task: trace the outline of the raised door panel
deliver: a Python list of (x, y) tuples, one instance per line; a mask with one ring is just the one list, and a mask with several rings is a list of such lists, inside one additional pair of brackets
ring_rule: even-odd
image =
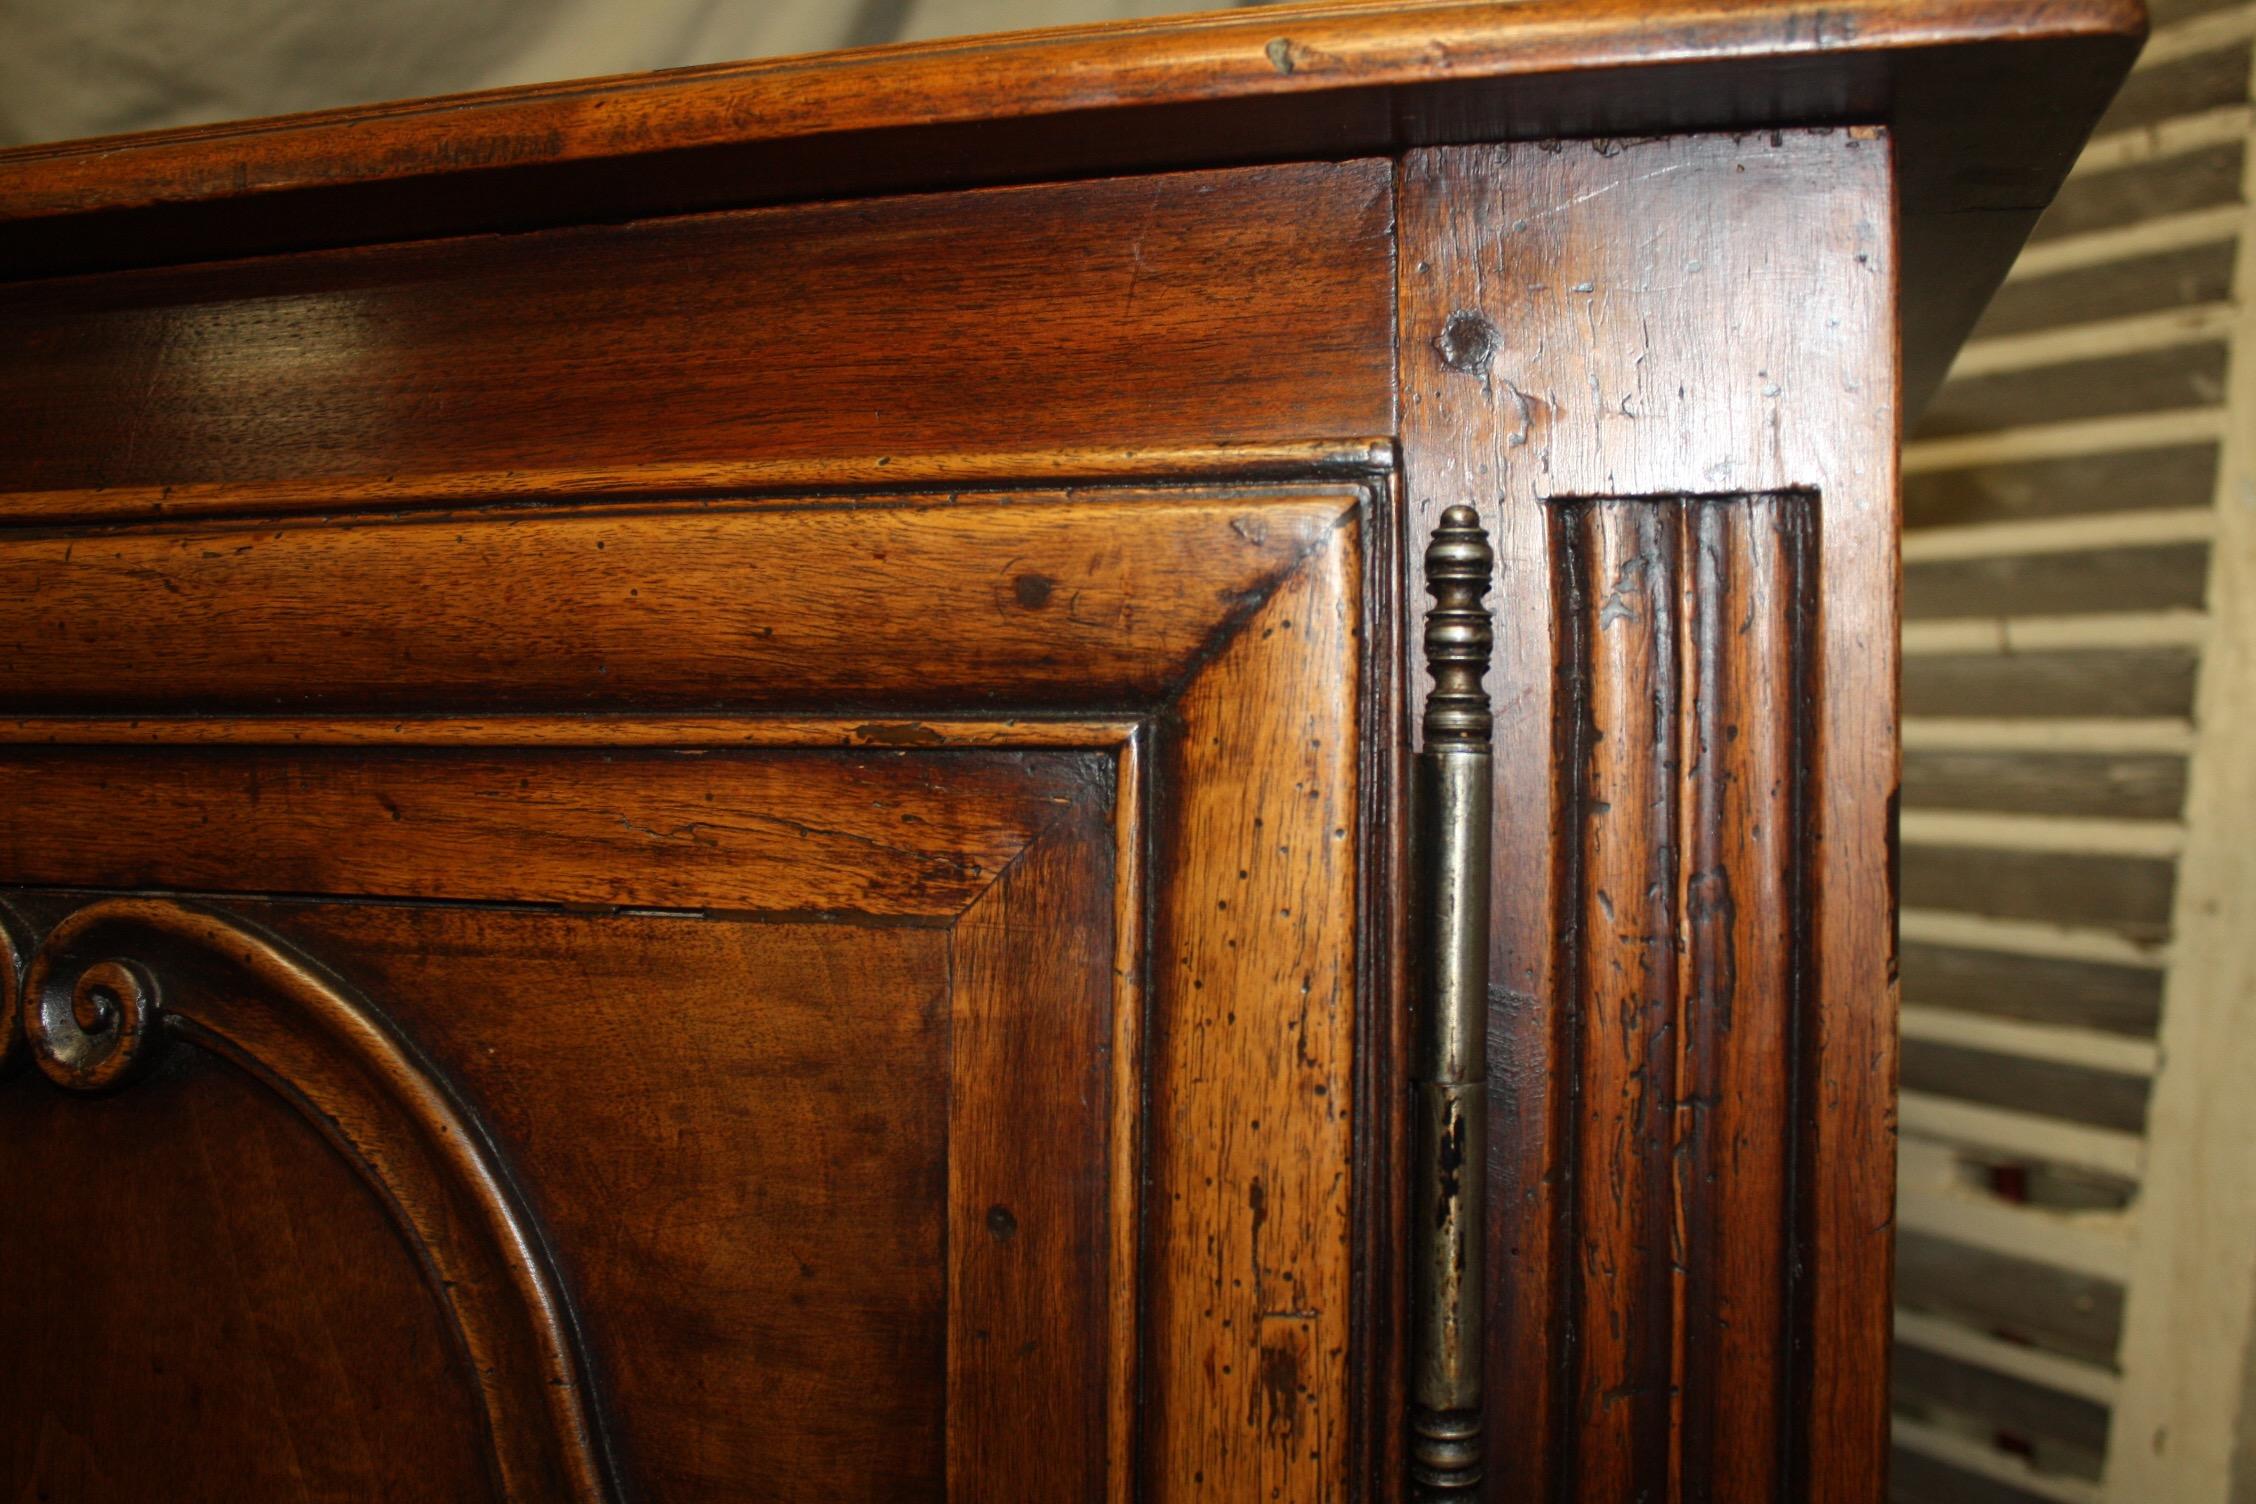
[(186, 1049), (137, 1089), (92, 1103), (73, 1099), (23, 1070), (0, 1082), (0, 1291), (0, 1392), (0, 1474), (6, 1497), (92, 1504), (233, 1504), (245, 1500), (384, 1500), (447, 1504), (489, 1499), (479, 1407), (442, 1304), (428, 1288), (413, 1247), (394, 1234), (383, 1203), (286, 1103), (226, 1062)]
[[(128, 638), (94, 621), (66, 568), (45, 603), (83, 644), (82, 696), (156, 714), (65, 718), (82, 694), (29, 694), (8, 729), (0, 849), (23, 967), (11, 969), (11, 1048), (39, 1065), (0, 1084), (0, 1109), (38, 1119), (45, 1144), (223, 1080), (297, 1156), (253, 1171), (231, 1140), (192, 1198), (149, 1199), (177, 1237), (212, 1240), (234, 1220), (330, 1224), (345, 1201), (406, 1271), (367, 1311), (294, 1299), (270, 1318), (354, 1369), (391, 1358), (410, 1305), (441, 1376), (421, 1392), (475, 1444), (428, 1454), (430, 1468), (517, 1499), (1335, 1497), (1363, 1440), (1352, 1395), (1361, 805), (1361, 491), (1284, 486), (1168, 499), (741, 509), (728, 515), (733, 593), (694, 597), (741, 629), (779, 618), (788, 591), (830, 646), (794, 683), (791, 656), (710, 661), (760, 632), (679, 631), (614, 675), (611, 660), (495, 644), (490, 715), (433, 655), (430, 619), (322, 528), (266, 533), (261, 609), (212, 615), (197, 639), (213, 685), (295, 663), (299, 717), (179, 717)], [(601, 540), (621, 582), (716, 515), (703, 508), (444, 528), (432, 558)], [(57, 1396), (158, 1351), (126, 1341), (61, 1373), (45, 1356), (2, 1377), (21, 1447), (87, 1430)], [(184, 610), (204, 610), (233, 554), (220, 523), (106, 535), (95, 547), (156, 549)], [(78, 1299), (148, 1274), (83, 1263), (87, 1224), (58, 1196), (27, 1220), (19, 1256), (45, 1270), (69, 1247)], [(318, 598), (392, 622), (326, 671), (275, 624)], [(165, 1476), (175, 1416), (111, 1444), (103, 1489), (62, 1478), (56, 1498), (123, 1498)], [(152, 1134), (111, 1193), (106, 1230), (137, 1226), (141, 1175), (168, 1186), (212, 1146)], [(175, 1335), (164, 1356), (204, 1375), (280, 1382), (278, 1359)], [(975, 587), (994, 626), (929, 617), (948, 652), (904, 672), (902, 623)], [(386, 662), (453, 713), (366, 715)], [(602, 631), (571, 619), (580, 580), (496, 632)], [(810, 560), (804, 530), (832, 518), (861, 597)], [(288, 1462), (247, 1498), (319, 1496), (312, 1463)], [(692, 673), (717, 686), (694, 716), (649, 708)], [(349, 1386), (300, 1394), (314, 1425), (365, 1402)], [(37, 1185), (33, 1141), (9, 1141), (0, 1174)], [(13, 1298), (0, 1311), (25, 1351), (50, 1352)], [(51, 547), (26, 537), (0, 545), (0, 569)], [(1064, 610), (1048, 635), (1019, 625), (1054, 599)]]

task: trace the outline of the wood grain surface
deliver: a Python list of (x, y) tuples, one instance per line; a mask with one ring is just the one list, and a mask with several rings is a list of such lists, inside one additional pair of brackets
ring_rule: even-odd
[(1334, 158), (1448, 143), (1888, 123), (1905, 144), (1900, 191), (1908, 390), (1916, 402), (1932, 389), (2131, 62), (2146, 24), (2136, 0), (1856, 0), (1819, 9), (1782, 4), (1718, 6), (1695, 0), (1533, 0), (1504, 7), (1453, 0), (1367, 0), (939, 43), (547, 86), (0, 154), (0, 270), (39, 272), (222, 256), (352, 241), (629, 218), (743, 204), (1233, 162)]
[(1787, 1440), (1797, 1402), (1791, 1383), (1798, 1030), (1809, 1004), (1807, 719), (1813, 690), (1808, 648), (1816, 519), (1807, 494), (1751, 498), (1582, 502), (1555, 509), (1562, 676), (1571, 707), (1561, 755), (1570, 784), (1565, 836), (1570, 910), (1561, 1002), (1578, 1024), (1573, 1091), (1578, 1154), (1570, 1219), (1579, 1255), (1571, 1272), (1578, 1497), (1601, 1500), (1668, 1493), (1746, 1501), (1793, 1497)]
[[(730, 1497), (753, 1481), (786, 1497), (1339, 1498), (1369, 1441), (1349, 1361), (1364, 1337), (1352, 1252), (1362, 1187), (1357, 922), (1374, 905), (1355, 854), (1364, 817), (1362, 496), (1281, 494), (1306, 536), (1266, 528), (1268, 506), (1234, 509), (1233, 547), (1282, 550), (1275, 576), (1256, 590), (1122, 598), (1208, 618), (1201, 646), (1135, 710), (1099, 718), (498, 716), (14, 719), (0, 865), (43, 921), (74, 901), (54, 890), (192, 889), (348, 978), (455, 1083), (526, 1195), (571, 1296), (625, 1489), (685, 1500)], [(1168, 500), (1127, 495), (1118, 508), (1068, 507), (1099, 560), (1133, 551), (1104, 524), (1166, 514)], [(883, 507), (822, 510), (849, 522), (896, 515)]]
[(461, 472), (909, 456), (1349, 439), (1391, 429), (1390, 169), (1383, 161), (1355, 161), (917, 196), (383, 246), (0, 287), (0, 315), (15, 333), (0, 367), (0, 421), (14, 434), (7, 489), (343, 481)]
[(692, 504), (644, 509), (373, 518), (351, 526), (299, 523), (178, 525), (89, 534), (0, 534), (0, 644), (16, 665), (0, 692), (7, 710), (437, 709), (845, 708), (1058, 709), (1154, 701), (1358, 506), (1359, 493), (1334, 486), (1116, 495), (1113, 506), (1055, 496), (738, 508)]
[[(2124, 691), (2137, 714), (2183, 715), (2195, 656), (2183, 644), (2019, 654), (2006, 681), (1956, 636), (2001, 609), (2070, 616), (2103, 578), (2182, 612), (2204, 552), (2181, 541), (2080, 565), (2037, 554), (1923, 560), (1901, 589), (1930, 630), (1898, 695), (1897, 439), (2062, 178), (2144, 32), (2136, 0), (1851, 0), (1836, 6), (1358, 0), (707, 68), (0, 154), (0, 657), (0, 972), (0, 1095), (9, 1204), (71, 1174), (0, 1246), (1, 1315), (43, 1360), (0, 1379), (0, 1445), (56, 1496), (221, 1498), (225, 1455), (255, 1499), (431, 1485), (448, 1497), (1333, 1501), (1401, 1498), (1409, 699), (1421, 543), (1444, 506), (1477, 508), (1499, 551), (1489, 1190), (1488, 1504), (1873, 1504), (1885, 1494), (1895, 1084), (1897, 711), (2004, 718)], [(24, 1035), (17, 963), (73, 911), (117, 897), (199, 905), (354, 1000), (491, 1151), (493, 1191), (434, 1234), (333, 1071), (268, 1066), (264, 1093), (189, 1036), (139, 1081), (91, 1077), (164, 1011), (117, 1009), (143, 965), (122, 945)], [(2030, 984), (2100, 1030), (2152, 1024), (2151, 884), (2076, 956), (1988, 949), (1931, 922), (1900, 960), (1923, 1006), (2003, 1014)], [(521, 1263), (554, 1270), (574, 1376), (478, 1429), (462, 1411), (521, 1373), (452, 1310), (541, 1312), (430, 1251), (483, 1206), (521, 1209)], [(2215, 450), (2180, 431), (2148, 475), (2020, 461), (1926, 473), (1912, 501), (1931, 520), (2012, 523), (2199, 489)], [(2161, 809), (2181, 768), (1927, 753), (1925, 783), (2061, 811), (2126, 778)], [(2099, 358), (2101, 416), (2207, 400), (2214, 343)], [(2007, 933), (2046, 896), (2053, 858), (1928, 844), (1909, 860), (1957, 872)], [(2003, 345), (1942, 423), (2048, 423), (2066, 398)], [(2004, 1109), (2061, 1085), (1925, 1040), (1916, 1077)], [(598, 1468), (547, 1479), (519, 1443), (579, 1396)], [(2073, 234), (2147, 212), (2121, 173), (2079, 173), (2054, 224)], [(106, 1404), (175, 1408), (222, 1389), (275, 1421), (97, 1426)], [(2037, 1435), (2084, 1446), (2091, 1415), (1992, 1388)], [(2210, 64), (2148, 70), (2114, 118), (2216, 81)], [(2133, 1078), (2090, 1080), (2092, 1126), (2124, 1133), (2145, 1107)], [(2008, 306), (2130, 313), (2069, 271)], [(2212, 206), (2236, 163), (2190, 153), (2160, 192)], [(195, 1303), (151, 1292), (147, 1254), (183, 1240)], [(2099, 1283), (2062, 1344), (2108, 1341), (2121, 1293)], [(1987, 1382), (1951, 1355), (1915, 1350), (1922, 1393)], [(2216, 285), (2214, 258), (2163, 269), (2171, 289)]]
[[(1497, 812), (1493, 1049), (1491, 1486), (1495, 1499), (1762, 1498), (1870, 1502), (1884, 1477), (1895, 994), (1889, 828), (1894, 788), (1895, 391), (1886, 137), (1792, 132), (1772, 136), (1443, 150), (1410, 155), (1402, 180), (1404, 456), (1414, 528), (1454, 502), (1478, 507), (1499, 541)], [(1798, 782), (1805, 872), (1776, 827)], [(1756, 547), (1799, 508), (1802, 541)], [(1728, 916), (1710, 873), (1731, 881)]]
[[(491, 1479), (501, 1497), (598, 1504), (616, 1497), (616, 1484), (577, 1324), (532, 1214), (475, 1115), (392, 1022), (326, 971), (224, 914), (159, 898), (127, 897), (89, 903), (52, 927), (24, 975), (25, 1036), (42, 1073), (72, 1093), (127, 1089), (176, 1044), (208, 1051), (272, 1089), (302, 1115), (306, 1134), (326, 1139), (376, 1193), (441, 1303), (481, 1418)], [(121, 1471), (141, 1470), (147, 1488), (158, 1482), (140, 1438), (121, 1447)]]
[(573, 1292), (630, 1494), (692, 1502), (740, 1498), (749, 1485), (776, 1499), (945, 1498), (947, 1428), (948, 938), (940, 930), (324, 903), (245, 911), (355, 978), (457, 1080), (533, 1202)]
[(1330, 1499), (1346, 1496), (1354, 1411), (1349, 1383), (1351, 1334), (1357, 877), (1360, 557), (1354, 532), (1337, 533), (1185, 689), (1155, 769), (1164, 807), (1155, 827), (1151, 1163), (1148, 1383), (1144, 1437), (1147, 1486), (1161, 1499)]
[(375, 1191), (288, 1105), (242, 1072), (200, 1051), (184, 1051), (158, 1079), (98, 1104), (63, 1095), (33, 1071), (0, 1080), (0, 1190), (10, 1208), (8, 1234), (0, 1240), (0, 1338), (12, 1357), (0, 1370), (0, 1448), (12, 1491), (77, 1504), (145, 1504), (161, 1477), (162, 1497), (185, 1504), (379, 1495), (408, 1504), (458, 1504), (493, 1499), (478, 1402), (441, 1305)]
[[(948, 1498), (1124, 1500), (1132, 1497), (1133, 1475), (1114, 1472), (1134, 1424), (1133, 1394), (1115, 1390), (1115, 1349), (1137, 1344), (1134, 1321), (1115, 1327), (1114, 1286), (1135, 1280), (1135, 1265), (1114, 1260), (1111, 1222), (1138, 1214), (1134, 1181), (1114, 1182), (1113, 1136), (1133, 1132), (1140, 1095), (1115, 1096), (1114, 1048), (1115, 893), (1108, 810), (1092, 802), (1076, 806), (974, 901), (951, 931), (948, 1108), (948, 1307), (972, 1315), (950, 1322), (948, 1357)], [(1028, 1435), (1028, 1399), (1040, 1396), (1041, 1434)]]
[(0, 810), (0, 860), (16, 884), (338, 894), (393, 898), (733, 910), (791, 910), (937, 920), (952, 917), (996, 879), (1059, 811), (1085, 792), (1085, 756), (969, 752), (936, 759), (908, 752), (483, 754), (399, 749), (296, 753), (267, 748), (133, 752), (70, 747), (0, 756), (13, 797)]
[(1819, 23), (1786, 5), (1722, 12), (1700, 5), (1525, 3), (1508, 12), (1464, 3), (1282, 6), (1257, 17), (1209, 15), (1001, 37), (975, 37), (833, 55), (671, 70), (664, 76), (586, 80), (101, 141), (22, 148), (0, 156), (11, 172), (0, 215), (24, 218), (201, 199), (230, 199), (336, 183), (399, 180), (582, 160), (614, 161), (721, 144), (903, 127), (973, 123), (1249, 95), (1325, 95), (1360, 86), (1429, 84), (1441, 60), (1460, 78), (1512, 79), (1581, 72), (1594, 90), (1609, 68), (1687, 61), (1784, 69), (1796, 58), (1859, 57), (2014, 40), (2076, 56), (2075, 42), (2125, 64), (2145, 25), (2138, 6), (2092, 0), (2070, 5), (1856, 3), (1834, 9)]

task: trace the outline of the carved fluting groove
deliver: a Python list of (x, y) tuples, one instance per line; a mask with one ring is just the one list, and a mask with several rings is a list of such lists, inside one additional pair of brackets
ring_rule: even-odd
[(1492, 711), (1483, 683), (1494, 651), (1491, 614), (1482, 602), (1492, 587), (1495, 556), (1488, 536), (1471, 506), (1452, 505), (1443, 512), (1425, 555), (1426, 589), (1435, 601), (1425, 619), (1424, 648), (1433, 686), (1424, 711), (1424, 736), (1427, 747), (1487, 745), (1492, 737)]
[(588, 1364), (539, 1231), (513, 1188), (483, 1127), (388, 1020), (319, 969), (269, 937), (221, 915), (162, 899), (111, 899), (78, 910), (46, 935), (17, 988), (11, 963), (8, 998), (40, 1069), (66, 1089), (91, 1091), (125, 1084), (175, 1039), (222, 1056), (268, 1085), (335, 1145), (375, 1191), (417, 1253), (459, 1335), (481, 1397), (499, 1490), (506, 1500), (606, 1504), (618, 1494), (588, 1393)]

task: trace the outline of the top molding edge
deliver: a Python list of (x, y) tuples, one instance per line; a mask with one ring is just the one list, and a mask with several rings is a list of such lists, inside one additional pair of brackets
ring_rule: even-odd
[[(1499, 84), (1670, 69), (1661, 114), (1674, 130), (1868, 121), (1902, 95), (1909, 75), (1956, 51), (2098, 49), (2099, 70), (2119, 79), (2146, 30), (2138, 0), (1853, 0), (1821, 6), (1724, 0), (1544, 0), (1475, 4), (1454, 0), (1356, 0), (893, 46), (495, 91), (0, 151), (0, 224), (229, 201), (302, 191), (418, 182), (889, 132), (916, 133), (1067, 115), (1297, 100), (1336, 108), (1295, 114), (1309, 155), (1427, 144), (1449, 137), (1441, 117), (1457, 106), (1494, 118)], [(1606, 115), (1538, 92), (1530, 111), (1495, 123), (1513, 136), (1583, 134)], [(1339, 118), (1346, 97), (1386, 98), (1396, 141), (1375, 139), (1371, 120)], [(1628, 107), (1620, 123), (1632, 129), (1653, 110)], [(1087, 164), (1098, 171), (1129, 165), (1097, 157)], [(1268, 140), (1267, 152), (1291, 151), (1294, 141)], [(1748, 97), (1767, 80), (1779, 98)]]

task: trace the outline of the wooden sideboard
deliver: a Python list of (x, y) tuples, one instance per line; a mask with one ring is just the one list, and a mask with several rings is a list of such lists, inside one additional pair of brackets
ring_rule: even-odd
[(2144, 21), (2128, 0), (1528, 4), (1288, 8), (678, 72), (0, 154), (0, 1323), (0, 1494), (61, 1501), (1382, 1500), (1878, 1502), (1884, 1493), (1893, 1116), (1897, 442), (2135, 53)]

